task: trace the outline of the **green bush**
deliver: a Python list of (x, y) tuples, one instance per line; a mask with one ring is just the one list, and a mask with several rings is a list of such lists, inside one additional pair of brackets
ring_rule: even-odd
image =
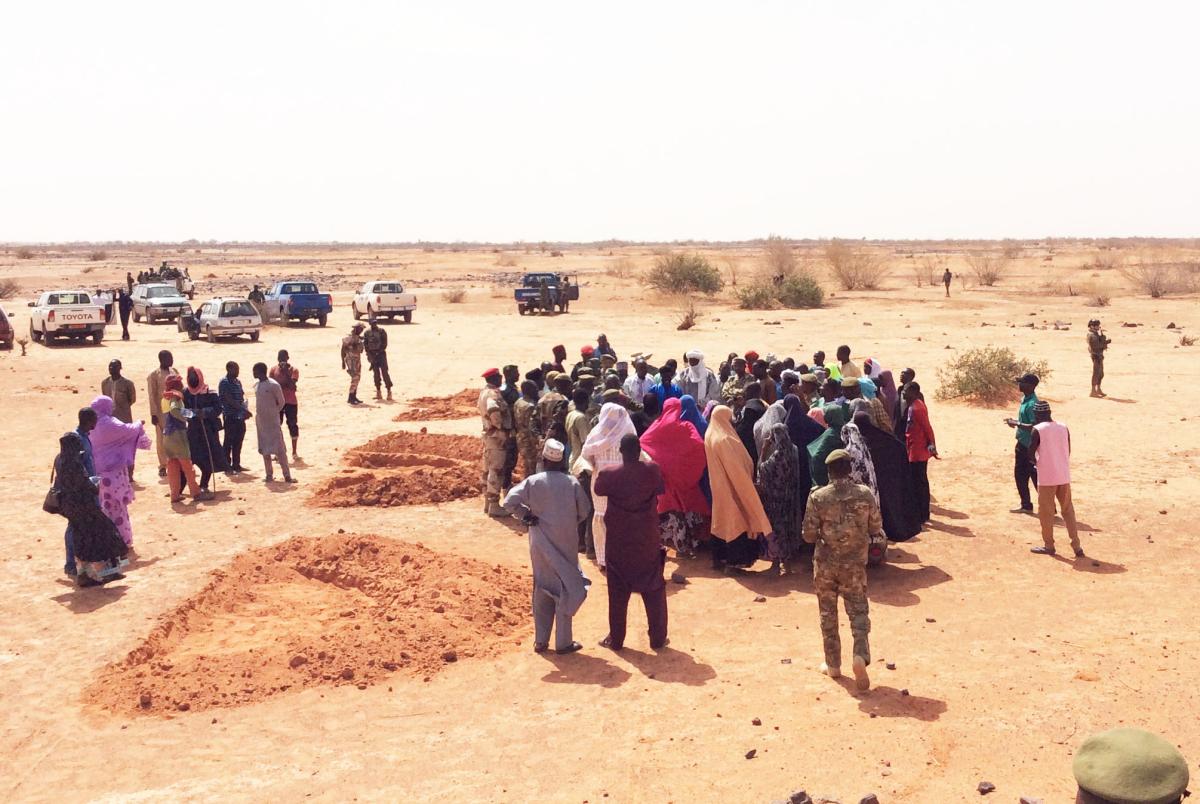
[(776, 289), (771, 283), (759, 281), (752, 284), (739, 287), (736, 292), (739, 304), (742, 309), (763, 310), (775, 309), (781, 305), (776, 297)]
[(646, 275), (644, 280), (646, 284), (662, 292), (671, 293), (681, 293), (700, 292), (712, 295), (721, 290), (725, 284), (720, 271), (699, 254), (685, 253), (681, 254), (664, 254), (659, 256), (653, 267)]
[(824, 291), (818, 282), (811, 276), (801, 273), (793, 273), (785, 278), (781, 285), (777, 288), (779, 301), (787, 308), (817, 308), (822, 306), (824, 301)]
[(1045, 361), (1032, 361), (1018, 357), (1008, 348), (988, 346), (968, 350), (958, 355), (937, 371), (939, 386), (936, 397), (940, 400), (963, 399), (968, 401), (988, 404), (1005, 403), (1013, 400), (1020, 394), (1013, 379), (1026, 373), (1034, 373), (1043, 381), (1052, 373)]

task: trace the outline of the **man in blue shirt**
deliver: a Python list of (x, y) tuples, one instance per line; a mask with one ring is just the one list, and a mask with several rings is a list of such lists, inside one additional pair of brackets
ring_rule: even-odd
[(225, 424), (225, 433), (223, 447), (230, 475), (247, 471), (240, 463), (241, 450), (246, 430), (246, 421), (252, 416), (245, 402), (243, 387), (238, 377), (240, 370), (239, 363), (231, 361), (226, 364), (227, 374), (219, 383), (218, 392)]
[(1014, 477), (1020, 499), (1020, 507), (1010, 511), (1014, 513), (1032, 514), (1034, 510), (1029, 485), (1031, 481), (1035, 489), (1037, 485), (1037, 471), (1029, 449), (1035, 420), (1034, 415), (1034, 408), (1038, 401), (1035, 390), (1040, 381), (1038, 376), (1030, 372), (1015, 380), (1022, 395), (1017, 419), (1006, 419), (1006, 423), (1015, 429), (1016, 439), (1014, 465)]
[[(96, 473), (94, 466), (93, 450), (88, 433), (95, 428), (97, 421), (97, 413), (89, 407), (79, 409), (78, 415), (78, 425), (75, 431), (79, 436), (83, 446), (83, 461), (85, 469), (89, 477), (94, 477)], [(77, 571), (73, 548), (71, 528), (69, 524), (64, 535), (66, 554), (64, 572), (70, 576), (75, 576)]]
[(658, 396), (661, 403), (665, 403), (668, 398), (680, 398), (683, 394), (682, 389), (676, 384), (673, 381), (675, 374), (675, 368), (669, 363), (660, 368), (659, 376), (660, 382), (652, 386), (648, 389), (647, 393), (653, 393)]

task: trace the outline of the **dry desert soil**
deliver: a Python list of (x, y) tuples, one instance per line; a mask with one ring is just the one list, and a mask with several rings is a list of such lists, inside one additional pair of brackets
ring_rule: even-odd
[[(1195, 295), (1152, 299), (1136, 293), (1114, 270), (1093, 268), (1094, 245), (1027, 244), (1009, 276), (993, 289), (955, 282), (952, 296), (914, 281), (912, 247), (886, 247), (893, 273), (879, 291), (834, 293), (823, 310), (742, 311), (724, 294), (698, 300), (700, 320), (691, 331), (676, 331), (679, 302), (646, 293), (636, 278), (654, 259), (647, 248), (539, 250), (252, 247), (109, 248), (106, 260), (90, 262), (85, 247), (37, 247), (32, 260), (0, 248), (0, 278), (19, 281), (17, 297), (4, 302), (19, 336), (28, 328), (27, 301), (43, 288), (112, 285), (164, 258), (188, 265), (201, 297), (247, 291), (251, 281), (312, 275), (336, 297), (330, 326), (268, 327), (258, 344), (190, 342), (171, 325), (135, 324), (128, 343), (112, 327), (102, 346), (38, 345), (1, 353), (0, 550), (5, 586), (0, 607), (0, 798), (7, 801), (375, 800), (768, 802), (801, 788), (846, 802), (874, 792), (883, 803), (977, 800), (980, 780), (996, 784), (995, 800), (1072, 801), (1071, 757), (1088, 732), (1131, 724), (1166, 735), (1194, 764), (1200, 756), (1200, 638), (1194, 625), (1200, 420), (1189, 392), (1200, 384), (1199, 348), (1180, 345), (1199, 326)], [(698, 346), (714, 366), (725, 352), (753, 350), (803, 358), (843, 343), (895, 370), (912, 365), (925, 388), (942, 458), (929, 468), (935, 503), (932, 528), (891, 550), (891, 563), (870, 572), (874, 688), (864, 695), (816, 673), (822, 648), (809, 575), (717, 577), (702, 559), (667, 563), (689, 582), (669, 585), (671, 646), (653, 653), (635, 601), (626, 651), (617, 656), (596, 645), (606, 632), (605, 579), (584, 562), (594, 585), (574, 627), (586, 650), (563, 658), (532, 653), (526, 540), (518, 527), (482, 516), (470, 443), (478, 419), (405, 415), (408, 400), (476, 388), (481, 369), (510, 362), (529, 368), (561, 341), (572, 354), (603, 330), (620, 353), (653, 352), (660, 360)], [(301, 372), (299, 484), (264, 485), (251, 427), (241, 478), (217, 477), (215, 501), (171, 508), (150, 453), (140, 453), (133, 515), (137, 559), (123, 582), (77, 591), (61, 572), (64, 521), (39, 510), (59, 436), (95, 396), (109, 360), (119, 357), (140, 391), (163, 348), (172, 349), (177, 367), (200, 366), (214, 386), (228, 359), (248, 368), (287, 347)], [(1087, 559), (1036, 557), (1037, 520), (1013, 514), (1012, 433), (1001, 421), (1016, 409), (936, 401), (937, 369), (959, 351), (991, 343), (1049, 363), (1053, 373), (1038, 391), (1072, 429), (1074, 493)], [(350, 409), (338, 354), (354, 286), (372, 278), (404, 280), (421, 298), (413, 324), (387, 325), (397, 401), (364, 405)], [(512, 303), (507, 274), (548, 267), (578, 273), (583, 295), (568, 316), (519, 317)], [(1089, 398), (1085, 321), (1098, 314), (1112, 338), (1105, 399)], [(743, 283), (756, 269), (752, 248), (712, 251), (722, 270), (734, 259)], [(460, 305), (442, 299), (450, 287), (467, 289)], [(1103, 291), (1112, 305), (1098, 311), (1085, 303)], [(429, 493), (441, 482), (457, 485), (454, 494)], [(951, 270), (968, 273), (952, 245)]]

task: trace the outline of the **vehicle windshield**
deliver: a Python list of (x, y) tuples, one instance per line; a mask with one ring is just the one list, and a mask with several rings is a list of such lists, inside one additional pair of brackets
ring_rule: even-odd
[(255, 315), (255, 308), (247, 301), (231, 301), (222, 303), (220, 315), (224, 317), (241, 316), (251, 316)]
[(404, 292), (403, 286), (398, 283), (378, 283), (374, 285), (374, 293), (383, 293), (396, 294)]
[(287, 283), (282, 286), (281, 293), (286, 294), (304, 294), (309, 293), (313, 294), (317, 293), (317, 286), (313, 283)]
[(162, 286), (158, 287), (151, 287), (147, 289), (146, 298), (164, 298), (177, 297), (180, 295), (177, 289), (171, 287)]
[(526, 285), (540, 284), (541, 280), (546, 280), (548, 284), (553, 285), (558, 284), (559, 280), (558, 276), (553, 274), (531, 274), (526, 276), (524, 281)]
[(87, 304), (91, 302), (90, 296), (85, 293), (56, 293), (49, 296), (47, 303), (51, 305), (64, 305)]

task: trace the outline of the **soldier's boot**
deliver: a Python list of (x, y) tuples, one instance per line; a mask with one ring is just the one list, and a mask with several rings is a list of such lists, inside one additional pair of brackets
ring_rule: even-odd
[(348, 404), (352, 405), (357, 404), (353, 393), (349, 393), (348, 396)]
[(393, 401), (393, 395), (392, 388), (388, 386), (387, 391), (387, 395), (386, 397), (388, 401)]
[(377, 400), (381, 400), (383, 399), (380, 386), (376, 386), (376, 390), (375, 399)]
[(487, 513), (490, 517), (499, 518), (508, 516), (508, 512), (500, 505), (498, 499), (494, 497), (489, 497), (487, 504)]
[(836, 679), (841, 677), (841, 672), (839, 666), (831, 666), (826, 662), (822, 662), (819, 669), (821, 673), (827, 675), (832, 678)]
[(862, 656), (855, 654), (852, 663), (853, 672), (855, 677), (856, 688), (860, 691), (867, 691), (870, 687), (870, 682), (867, 670), (867, 665), (866, 661)]

